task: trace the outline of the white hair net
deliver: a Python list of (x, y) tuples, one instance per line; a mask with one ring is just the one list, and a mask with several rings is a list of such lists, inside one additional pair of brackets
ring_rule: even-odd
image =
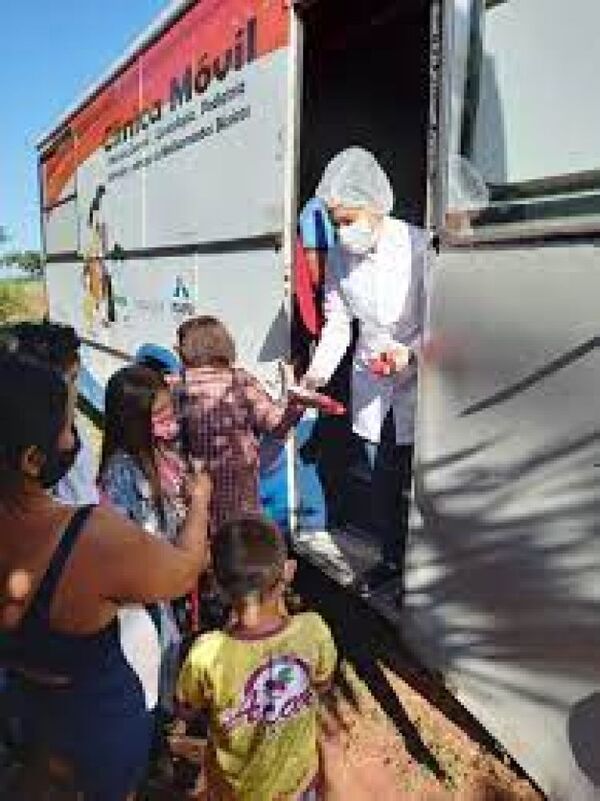
[(316, 196), (329, 205), (340, 205), (350, 208), (367, 208), (380, 214), (387, 215), (392, 211), (394, 204), (394, 195), (390, 181), (376, 159), (370, 152), (358, 147), (353, 147), (339, 153), (328, 165), (317, 188)]

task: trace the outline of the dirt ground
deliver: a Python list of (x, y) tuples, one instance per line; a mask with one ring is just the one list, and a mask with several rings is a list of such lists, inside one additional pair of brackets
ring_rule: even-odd
[(299, 571), (298, 590), (311, 606), (319, 611), (332, 627), (342, 657), (350, 667), (345, 674), (352, 699), (344, 705), (352, 725), (345, 739), (349, 759), (361, 764), (366, 759), (373, 765), (386, 765), (396, 777), (396, 801), (540, 801), (543, 797), (517, 769), (470, 716), (450, 695), (439, 680), (429, 675), (403, 646), (396, 632), (360, 601), (337, 587), (314, 568), (303, 565)]
[[(372, 797), (380, 801), (542, 801), (543, 797), (448, 693), (441, 683), (422, 669), (401, 644), (395, 632), (357, 599), (350, 597), (313, 568), (301, 564), (297, 587), (305, 605), (318, 610), (329, 623), (335, 635), (344, 665), (336, 682), (336, 710), (343, 722), (340, 751), (343, 765), (373, 788)], [(178, 801), (185, 798), (202, 801), (203, 793), (176, 791), (172, 786), (164, 785), (148, 795), (148, 801)], [(176, 737), (177, 750), (201, 764), (202, 741)], [(353, 801), (350, 793), (344, 801)]]
[[(372, 784), (375, 801), (543, 801), (543, 797), (462, 707), (452, 698), (439, 679), (428, 674), (401, 643), (396, 632), (358, 599), (338, 587), (319, 571), (305, 563), (300, 563), (296, 587), (304, 607), (317, 610), (330, 625), (337, 643), (343, 666), (336, 682), (336, 707), (344, 722), (341, 738), (344, 763)], [(203, 801), (203, 793), (180, 790), (172, 780), (154, 781), (140, 801)], [(187, 757), (183, 766), (192, 777), (202, 763), (203, 741), (178, 736), (175, 750)], [(97, 450), (101, 434), (87, 419), (82, 418)], [(384, 792), (376, 790), (383, 780)], [(343, 801), (353, 801), (351, 793)]]

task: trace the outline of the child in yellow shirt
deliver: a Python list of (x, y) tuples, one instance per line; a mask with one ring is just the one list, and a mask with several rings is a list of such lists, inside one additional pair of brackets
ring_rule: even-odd
[(289, 616), (285, 608), (284, 593), (295, 572), (295, 563), (289, 559), (284, 539), (275, 525), (261, 516), (247, 516), (228, 522), (222, 527), (213, 543), (213, 564), (219, 587), (233, 606), (232, 622), (225, 631), (212, 632), (201, 637), (192, 648), (183, 666), (178, 683), (178, 698), (186, 707), (209, 712), (209, 743), (206, 769), (210, 801), (318, 801), (317, 713), (319, 692), (328, 688), (338, 659), (330, 630), (317, 614), (309, 613)]

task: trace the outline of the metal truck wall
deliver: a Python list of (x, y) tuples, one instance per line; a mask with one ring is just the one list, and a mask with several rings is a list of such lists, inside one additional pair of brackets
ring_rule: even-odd
[[(283, 260), (274, 248), (274, 237), (282, 233), (284, 214), (284, 172), (289, 12), (279, 3), (215, 1), (194, 4), (65, 124), (57, 145), (43, 157), (41, 170), (46, 247), (51, 264), (49, 283), (51, 309), (62, 319), (75, 323), (83, 335), (106, 345), (131, 352), (144, 340), (172, 346), (177, 323), (192, 314), (210, 311), (226, 317), (241, 345), (241, 357), (271, 376), (275, 358), (287, 353), (287, 332), (278, 322), (285, 295)], [(244, 304), (251, 302), (256, 310), (250, 338)], [(68, 263), (77, 276), (68, 276), (64, 248), (71, 254)]]
[(598, 313), (600, 250), (594, 245), (550, 245), (447, 253), (438, 258), (432, 270), (430, 317), (431, 334), (446, 345), (441, 363), (422, 371), (416, 488), (422, 519), (416, 523), (409, 541), (405, 628), (416, 650), (447, 677), (450, 688), (555, 801), (589, 801), (600, 798), (600, 580), (600, 458)]

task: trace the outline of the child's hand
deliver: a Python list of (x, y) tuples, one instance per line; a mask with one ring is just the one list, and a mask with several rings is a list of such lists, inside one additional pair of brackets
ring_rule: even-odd
[(340, 416), (346, 413), (346, 409), (344, 405), (332, 398), (317, 391), (307, 389), (306, 385), (300, 384), (300, 385), (289, 388), (289, 395), (290, 401), (302, 408), (313, 408), (334, 416)]
[(299, 386), (311, 392), (318, 391), (322, 387), (324, 383), (319, 377), (311, 375), (307, 373), (302, 379), (299, 384)]

